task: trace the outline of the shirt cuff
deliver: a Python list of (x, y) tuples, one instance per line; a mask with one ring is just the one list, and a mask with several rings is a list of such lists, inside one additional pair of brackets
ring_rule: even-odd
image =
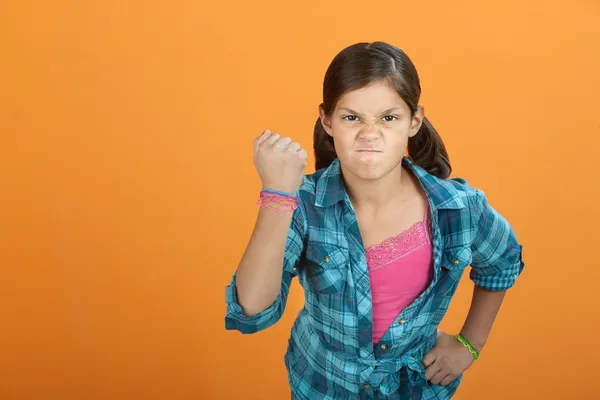
[(518, 277), (521, 273), (524, 267), (524, 263), (521, 259), (518, 263), (513, 265), (510, 270), (500, 274), (492, 275), (481, 274), (476, 268), (472, 268), (470, 275), (470, 279), (478, 286), (493, 291), (500, 291), (509, 289), (513, 287)]
[(237, 296), (236, 283), (236, 274), (234, 273), (231, 283), (226, 288), (226, 294), (227, 312), (225, 320), (227, 330), (238, 330), (243, 333), (254, 333), (260, 330), (265, 321), (269, 319), (276, 310), (278, 301), (278, 299), (270, 306), (268, 308), (257, 314), (250, 316), (245, 315), (242, 308), (239, 304)]

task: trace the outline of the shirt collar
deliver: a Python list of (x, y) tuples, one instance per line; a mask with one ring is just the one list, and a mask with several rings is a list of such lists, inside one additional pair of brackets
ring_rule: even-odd
[[(435, 209), (460, 209), (465, 207), (464, 203), (456, 187), (457, 182), (451, 180), (444, 180), (430, 174), (425, 170), (414, 163), (410, 157), (404, 157), (401, 164), (413, 172), (420, 182), (432, 204)], [(339, 158), (336, 158), (329, 167), (328, 166), (316, 182), (315, 206), (320, 207), (328, 207), (333, 205), (340, 201), (344, 200), (347, 196), (343, 183)]]

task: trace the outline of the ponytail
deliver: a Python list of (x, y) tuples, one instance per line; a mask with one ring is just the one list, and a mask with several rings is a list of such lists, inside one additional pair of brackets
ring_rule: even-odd
[(326, 168), (338, 157), (335, 150), (333, 138), (327, 133), (322, 125), (320, 118), (317, 118), (314, 128), (313, 144), (315, 156), (315, 170)]
[(442, 179), (446, 179), (450, 176), (452, 169), (450, 164), (449, 157), (441, 137), (426, 117), (425, 117), (417, 134), (408, 140), (408, 153), (414, 163), (426, 170), (430, 174)]

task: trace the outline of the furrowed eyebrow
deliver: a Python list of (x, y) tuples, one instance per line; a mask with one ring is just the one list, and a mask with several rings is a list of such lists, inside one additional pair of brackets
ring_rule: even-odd
[[(395, 107), (390, 109), (389, 109), (382, 112), (380, 115), (385, 115), (395, 111), (400, 111), (403, 109), (400, 107)], [(363, 115), (351, 109), (347, 108), (340, 108), (341, 111), (343, 111), (356, 115), (361, 116)]]

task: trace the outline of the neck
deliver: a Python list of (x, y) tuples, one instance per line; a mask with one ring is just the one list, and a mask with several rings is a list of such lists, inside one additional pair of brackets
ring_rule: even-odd
[(409, 174), (399, 165), (386, 175), (376, 180), (368, 180), (362, 179), (346, 171), (342, 171), (345, 188), (352, 203), (355, 208), (377, 210), (385, 207), (392, 202), (402, 198), (405, 194), (405, 188), (408, 186)]

